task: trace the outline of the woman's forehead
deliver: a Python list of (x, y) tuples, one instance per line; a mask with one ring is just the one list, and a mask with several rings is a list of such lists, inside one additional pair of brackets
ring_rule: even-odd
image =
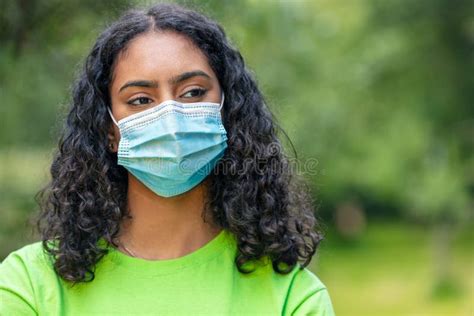
[(113, 81), (118, 84), (123, 81), (132, 78), (146, 78), (158, 81), (166, 81), (170, 78), (191, 69), (201, 69), (212, 76), (215, 76), (204, 53), (188, 38), (181, 34), (169, 31), (165, 32), (157, 32), (153, 31), (138, 36), (129, 43), (124, 51), (118, 55), (115, 63)]

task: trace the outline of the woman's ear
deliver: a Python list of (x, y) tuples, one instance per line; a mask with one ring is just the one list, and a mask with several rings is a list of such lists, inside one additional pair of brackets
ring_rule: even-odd
[(111, 124), (109, 128), (108, 134), (107, 136), (108, 140), (108, 144), (107, 144), (109, 152), (116, 153), (118, 150), (118, 143), (119, 141), (117, 136), (118, 134), (118, 132), (113, 124)]

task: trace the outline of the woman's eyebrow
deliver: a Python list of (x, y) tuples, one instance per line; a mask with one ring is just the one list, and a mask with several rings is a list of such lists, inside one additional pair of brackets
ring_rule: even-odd
[[(193, 71), (185, 72), (177, 76), (170, 78), (169, 81), (170, 84), (176, 84), (193, 77), (198, 76), (202, 76), (211, 79), (211, 78), (208, 74), (203, 71), (199, 70), (195, 70)], [(156, 81), (150, 80), (133, 80), (135, 81), (130, 81), (124, 84), (119, 90), (119, 92), (120, 92), (129, 87), (139, 87), (154, 88), (158, 87), (158, 83)]]
[(156, 81), (144, 80), (133, 80), (135, 81), (130, 81), (124, 84), (119, 90), (119, 92), (129, 87), (141, 87), (154, 88), (158, 87), (158, 83)]
[(174, 84), (176, 84), (183, 81), (196, 76), (201, 76), (211, 79), (211, 78), (208, 74), (203, 71), (199, 70), (195, 70), (193, 71), (185, 72), (175, 77), (172, 77), (169, 81), (169, 83)]

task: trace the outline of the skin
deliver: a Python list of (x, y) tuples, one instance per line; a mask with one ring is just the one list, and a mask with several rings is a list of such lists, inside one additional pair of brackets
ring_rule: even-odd
[[(183, 103), (204, 101), (220, 103), (221, 97), (221, 89), (217, 77), (208, 63), (206, 56), (186, 37), (178, 33), (169, 31), (159, 32), (153, 31), (139, 36), (131, 41), (125, 51), (119, 55), (115, 64), (112, 81), (109, 87), (113, 115), (117, 121), (131, 115), (157, 105), (166, 100), (173, 99)], [(162, 197), (155, 194), (129, 173), (128, 182), (127, 205), (133, 218), (122, 223), (119, 240), (138, 257), (149, 260), (159, 260), (177, 258), (195, 251), (217, 236), (221, 229), (216, 227), (211, 223), (205, 223), (201, 215), (204, 208), (206, 182), (201, 183), (189, 191), (173, 197)], [(110, 150), (117, 153), (120, 136), (119, 128), (113, 123), (108, 134), (109, 142), (114, 146)], [(181, 74), (200, 70), (209, 76), (193, 75), (179, 82), (173, 81)], [(194, 89), (206, 89), (205, 93)], [(123, 249), (118, 249), (125, 253)]]

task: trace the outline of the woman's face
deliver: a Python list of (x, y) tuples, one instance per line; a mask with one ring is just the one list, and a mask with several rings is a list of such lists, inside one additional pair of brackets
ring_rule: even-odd
[[(185, 36), (171, 31), (159, 32), (152, 31), (137, 37), (130, 42), (126, 50), (118, 55), (115, 65), (112, 82), (109, 87), (113, 116), (117, 121), (131, 115), (157, 105), (166, 100), (172, 99), (183, 103), (203, 101), (221, 103), (221, 89), (217, 78), (210, 66), (205, 55)], [(116, 152), (120, 138), (119, 128), (113, 124), (109, 134), (109, 139), (114, 145), (112, 151)]]

